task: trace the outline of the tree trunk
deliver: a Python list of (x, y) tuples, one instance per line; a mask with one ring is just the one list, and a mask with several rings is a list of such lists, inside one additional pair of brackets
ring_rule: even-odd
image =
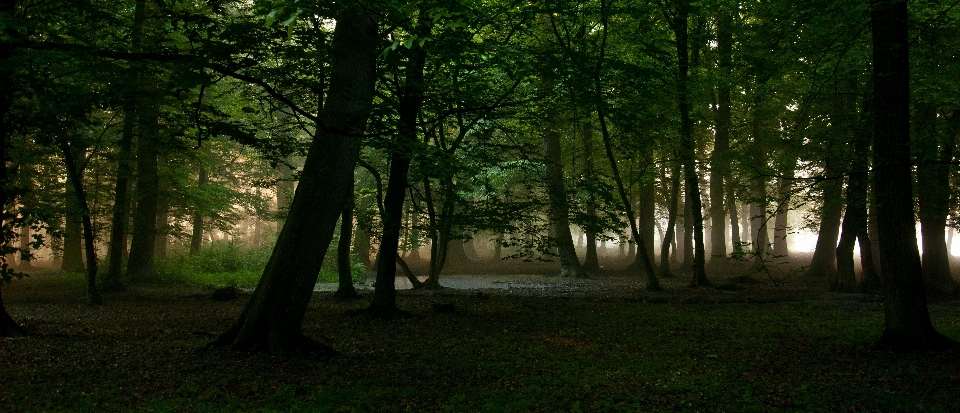
[(349, 299), (360, 298), (354, 286), (351, 263), (351, 257), (350, 250), (353, 232), (354, 190), (354, 179), (349, 179), (348, 186), (343, 207), (341, 211), (340, 224), (340, 230), (337, 248), (338, 288), (333, 297), (341, 299)]
[(877, 225), (877, 208), (875, 196), (875, 179), (868, 179), (869, 191), (867, 195), (867, 224), (858, 235), (858, 240), (860, 247), (861, 261), (864, 272), (859, 284), (859, 290), (867, 292), (880, 292), (882, 287), (878, 268), (880, 264), (879, 257), (879, 239)]
[[(65, 271), (75, 271), (80, 272), (84, 271), (83, 253), (82, 249), (83, 243), (81, 209), (78, 199), (79, 195), (76, 190), (76, 186), (70, 180), (66, 184), (66, 204), (67, 210), (65, 218), (65, 227), (63, 243), (63, 259), (60, 270)], [(74, 158), (70, 160), (76, 165), (84, 161), (82, 150), (72, 155)]]
[[(131, 245), (127, 268), (127, 279), (137, 282), (151, 281), (156, 278), (154, 262), (156, 227), (158, 209), (159, 187), (158, 162), (159, 116), (160, 116), (159, 103), (146, 97), (138, 109), (140, 132), (137, 147), (136, 207), (133, 212), (133, 227)], [(158, 93), (148, 87), (146, 93)]]
[(742, 239), (740, 235), (741, 231), (740, 221), (736, 202), (736, 198), (731, 179), (728, 177), (725, 179), (727, 191), (725, 201), (730, 224), (731, 244), (732, 251), (736, 251), (741, 248)]
[(672, 277), (674, 276), (670, 270), (670, 249), (671, 241), (675, 239), (675, 231), (678, 215), (678, 207), (681, 182), (681, 167), (678, 163), (674, 163), (672, 168), (671, 177), (671, 190), (669, 198), (668, 217), (668, 221), (663, 240), (661, 244), (660, 259), (660, 277)]
[(718, 61), (717, 68), (720, 73), (720, 78), (717, 84), (717, 109), (715, 113), (715, 134), (714, 149), (711, 155), (710, 196), (711, 236), (711, 257), (726, 257), (726, 244), (724, 194), (724, 182), (729, 173), (729, 161), (726, 156), (729, 149), (731, 122), (731, 97), (732, 37), (732, 15), (730, 11), (725, 10), (720, 12), (717, 21), (717, 35)]
[(321, 116), (322, 124), (309, 149), (299, 184), (286, 221), (281, 230), (273, 251), (258, 285), (237, 323), (216, 340), (212, 345), (228, 345), (237, 350), (267, 351), (281, 355), (296, 352), (305, 352), (332, 356), (336, 351), (303, 336), (302, 323), (327, 249), (332, 240), (337, 220), (341, 214), (359, 152), (358, 138), (351, 136), (362, 132), (371, 108), (376, 78), (376, 62), (380, 39), (375, 15), (353, 6), (342, 10), (337, 17), (332, 50), (332, 70), (327, 101)]
[[(830, 291), (852, 292), (859, 288), (855, 274), (853, 254), (856, 240), (861, 234), (865, 234), (867, 229), (867, 204), (869, 148), (869, 136), (857, 130), (854, 143), (853, 154), (846, 193), (846, 209), (842, 224), (842, 230), (839, 243), (836, 250), (836, 262), (837, 270), (835, 276), (831, 278)], [(865, 279), (872, 270), (872, 259), (870, 252), (868, 237), (863, 237), (860, 247)]]
[[(774, 226), (774, 231), (773, 252), (776, 257), (785, 257), (789, 256), (788, 237), (788, 222), (792, 191), (792, 181), (789, 179), (779, 178), (777, 187), (778, 197), (778, 202)], [(784, 177), (793, 176), (795, 163), (791, 159), (789, 167), (784, 168), (781, 174)]]
[(85, 248), (87, 264), (86, 268), (87, 288), (87, 303), (93, 305), (102, 305), (103, 301), (96, 280), (98, 270), (94, 236), (82, 178), (83, 174), (83, 169), (77, 161), (84, 160), (83, 151), (74, 152), (70, 146), (65, 140), (60, 140), (59, 145), (64, 158), (69, 180), (73, 190), (79, 208), (83, 231), (83, 239)]
[(109, 261), (107, 273), (102, 283), (102, 290), (113, 292), (125, 291), (126, 288), (121, 279), (123, 261), (127, 248), (127, 222), (129, 214), (129, 204), (128, 193), (132, 172), (131, 151), (136, 117), (135, 96), (126, 96), (123, 111), (124, 116), (121, 137), (118, 143), (117, 166), (117, 173), (111, 223), (111, 230), (108, 254)]
[(391, 155), (389, 181), (384, 199), (382, 217), (383, 229), (379, 252), (376, 286), (368, 313), (376, 317), (389, 318), (402, 314), (396, 304), (395, 284), (398, 250), (402, 225), (404, 203), (412, 152), (418, 144), (416, 123), (423, 99), (423, 79), (426, 53), (422, 48), (411, 51), (412, 56), (408, 59), (406, 78), (399, 97), (399, 126), (396, 135), (397, 145)]
[(679, 235), (678, 240), (678, 251), (682, 253), (682, 261), (680, 265), (680, 272), (685, 273), (692, 272), (694, 258), (693, 225), (691, 202), (687, 194), (684, 191), (683, 198), (682, 230)]
[[(202, 248), (204, 223), (203, 214), (199, 205), (195, 205), (192, 220), (192, 230), (190, 250), (190, 254), (194, 255), (199, 254)], [(197, 186), (201, 193), (208, 182), (208, 175), (206, 162), (210, 157), (210, 151), (204, 150), (204, 161), (202, 161), (198, 172), (198, 177)]]
[(927, 104), (917, 104), (915, 119), (918, 124), (915, 141), (918, 148), (920, 162), (917, 168), (918, 196), (918, 214), (921, 226), (922, 258), (922, 271), (927, 293), (937, 295), (956, 295), (960, 289), (951, 272), (948, 249), (945, 240), (946, 219), (950, 208), (950, 167), (956, 142), (954, 138), (956, 131), (946, 131), (949, 138), (940, 143), (942, 133), (937, 126), (937, 113), (935, 108)]
[[(594, 132), (592, 123), (584, 121), (581, 126), (581, 135), (584, 147), (583, 155), (585, 164), (584, 169), (584, 179), (592, 185), (596, 180), (595, 167), (593, 160)], [(587, 226), (584, 230), (586, 240), (585, 255), (583, 266), (584, 271), (588, 272), (595, 272), (600, 270), (597, 249), (597, 236), (595, 228)], [(589, 217), (597, 217), (596, 204), (596, 195), (591, 191), (587, 202), (586, 212)], [(578, 237), (578, 243), (582, 241), (583, 237)]]
[(169, 215), (170, 205), (168, 200), (164, 197), (158, 197), (158, 209), (156, 225), (156, 229), (154, 250), (156, 259), (165, 259), (166, 255), (168, 236), (170, 230), (169, 221)]
[(836, 253), (843, 211), (843, 177), (839, 170), (836, 155), (829, 153), (826, 157), (824, 172), (824, 180), (819, 183), (822, 190), (822, 200), (821, 217), (815, 250), (809, 266), (804, 276), (818, 278), (830, 278), (836, 269)]
[(696, 158), (695, 147), (692, 134), (693, 121), (690, 117), (690, 106), (688, 88), (689, 59), (688, 50), (688, 23), (689, 5), (687, 0), (680, 0), (678, 6), (672, 27), (675, 34), (678, 62), (677, 95), (678, 106), (681, 120), (680, 125), (680, 153), (684, 168), (685, 186), (685, 198), (689, 204), (690, 215), (684, 215), (684, 221), (692, 223), (694, 254), (692, 265), (693, 275), (690, 286), (700, 286), (711, 285), (705, 274), (705, 254), (702, 203), (700, 196), (699, 178), (695, 169)]
[(881, 273), (884, 295), (885, 331), (874, 346), (899, 350), (915, 350), (956, 348), (960, 345), (937, 332), (930, 322), (915, 229), (910, 158), (910, 112), (908, 38), (908, 13), (906, 1), (871, 0), (874, 80), (874, 124), (875, 180), (880, 246)]
[[(547, 193), (549, 201), (549, 221), (555, 236), (552, 240), (556, 247), (560, 265), (560, 276), (582, 278), (587, 277), (587, 273), (581, 266), (574, 246), (570, 229), (568, 204), (564, 181), (560, 139), (560, 134), (556, 129), (557, 116), (554, 109), (548, 107), (543, 129), (543, 144)], [(550, 87), (541, 84), (541, 91), (545, 93)]]

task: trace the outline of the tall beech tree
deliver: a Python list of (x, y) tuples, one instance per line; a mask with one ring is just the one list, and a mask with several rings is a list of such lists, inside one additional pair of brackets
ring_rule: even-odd
[(960, 344), (941, 335), (931, 323), (923, 281), (923, 276), (915, 229), (910, 156), (910, 91), (908, 17), (907, 1), (871, 0), (874, 82), (874, 147), (875, 163), (874, 182), (876, 194), (880, 243), (880, 274), (883, 287), (885, 324), (883, 333), (874, 346), (898, 350), (959, 349)]
[(307, 337), (302, 333), (302, 323), (318, 277), (324, 255), (331, 242), (352, 180), (360, 146), (356, 135), (362, 133), (371, 109), (376, 81), (376, 58), (379, 52), (380, 41), (377, 16), (358, 6), (346, 4), (338, 11), (334, 30), (328, 93), (315, 137), (311, 143), (289, 213), (258, 285), (238, 321), (211, 344), (217, 346), (229, 346), (236, 350), (254, 350), (280, 354), (303, 352), (325, 355), (334, 355), (336, 351)]

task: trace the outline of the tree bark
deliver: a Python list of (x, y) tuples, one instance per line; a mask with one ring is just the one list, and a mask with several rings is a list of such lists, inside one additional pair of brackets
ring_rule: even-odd
[(652, 260), (649, 254), (643, 238), (640, 234), (630, 198), (627, 194), (612, 148), (611, 137), (606, 121), (606, 103), (603, 98), (601, 76), (606, 45), (608, 22), (606, 12), (606, 2), (601, 0), (601, 24), (603, 29), (600, 56), (594, 76), (594, 92), (597, 108), (597, 116), (607, 158), (609, 162), (621, 201), (625, 209), (630, 226), (631, 235), (636, 246), (636, 253), (641, 264), (638, 269), (644, 272), (647, 280), (646, 291), (663, 291), (653, 267)]
[(921, 226), (922, 257), (922, 271), (927, 293), (937, 295), (955, 295), (960, 291), (960, 287), (951, 272), (949, 254), (945, 240), (946, 219), (950, 208), (950, 163), (953, 159), (956, 131), (946, 131), (949, 138), (940, 144), (942, 132), (938, 129), (936, 109), (928, 104), (916, 104), (917, 137), (913, 140), (918, 148), (919, 164), (917, 168), (918, 196), (918, 214)]
[(960, 345), (937, 332), (930, 321), (915, 230), (910, 159), (910, 111), (908, 37), (908, 13), (906, 1), (871, 0), (874, 82), (874, 124), (875, 180), (880, 246), (881, 273), (884, 295), (884, 331), (874, 347), (901, 350), (916, 350), (956, 348)]
[(690, 117), (690, 106), (688, 88), (689, 59), (688, 50), (688, 25), (689, 5), (687, 0), (679, 0), (673, 24), (673, 30), (675, 34), (678, 62), (677, 95), (678, 107), (681, 119), (680, 126), (680, 153), (684, 168), (685, 191), (691, 215), (683, 217), (685, 221), (692, 220), (693, 228), (694, 254), (692, 266), (693, 274), (690, 286), (705, 286), (711, 284), (707, 278), (705, 270), (705, 254), (702, 203), (700, 196), (699, 178), (695, 169), (696, 160), (695, 147), (692, 134), (693, 121)]
[(396, 135), (396, 145), (391, 155), (389, 180), (384, 198), (382, 216), (383, 229), (377, 264), (378, 265), (375, 289), (371, 303), (367, 311), (372, 316), (383, 318), (391, 318), (403, 314), (396, 305), (396, 297), (395, 284), (398, 250), (402, 225), (404, 203), (412, 152), (418, 143), (416, 126), (417, 116), (421, 108), (423, 97), (424, 68), (426, 59), (426, 52), (422, 49), (412, 50), (407, 63), (406, 78), (399, 97), (399, 126)]
[(817, 278), (830, 278), (836, 269), (836, 253), (843, 211), (843, 177), (840, 173), (837, 156), (829, 152), (826, 157), (823, 181), (819, 183), (822, 190), (822, 200), (821, 217), (815, 250), (809, 267), (803, 276)]
[(303, 336), (302, 322), (321, 268), (323, 258), (332, 240), (337, 220), (341, 214), (359, 152), (359, 141), (354, 135), (362, 132), (372, 105), (376, 75), (379, 35), (375, 15), (354, 7), (347, 7), (338, 14), (332, 47), (333, 61), (327, 101), (320, 118), (323, 122), (310, 146), (302, 175), (289, 212), (258, 286), (236, 324), (220, 336), (212, 345), (230, 346), (236, 350), (258, 350), (282, 355), (301, 352), (332, 356), (336, 351)]
[[(126, 253), (127, 241), (127, 222), (129, 214), (129, 201), (128, 197), (132, 170), (131, 153), (136, 113), (134, 96), (126, 96), (123, 111), (124, 116), (121, 137), (118, 143), (117, 162), (117, 174), (115, 186), (114, 202), (112, 210), (111, 229), (108, 254), (109, 259), (107, 273), (104, 278), (102, 290), (112, 292), (126, 291), (126, 288), (121, 279), (123, 260)], [(134, 95), (131, 90), (130, 95)]]
[(354, 286), (351, 263), (351, 249), (353, 230), (354, 192), (354, 180), (350, 179), (348, 183), (347, 193), (345, 197), (344, 205), (341, 211), (340, 224), (340, 230), (337, 248), (338, 288), (333, 297), (341, 299), (351, 299), (360, 298)]
[(778, 201), (774, 227), (773, 254), (778, 257), (785, 257), (789, 256), (788, 238), (788, 231), (789, 213), (792, 194), (792, 181), (784, 177), (791, 177), (795, 174), (794, 161), (792, 159), (789, 166), (784, 168), (781, 172), (781, 177), (778, 181), (777, 187)]
[[(76, 187), (71, 180), (66, 183), (66, 192), (65, 196), (66, 202), (65, 227), (63, 243), (63, 259), (60, 270), (65, 271), (74, 271), (81, 272), (85, 270), (83, 259), (83, 235), (80, 203), (78, 199), (80, 195), (77, 192)], [(70, 160), (75, 164), (83, 163), (83, 151), (75, 151), (78, 153), (71, 155), (75, 158)], [(77, 159), (78, 155), (82, 159)]]
[[(158, 158), (159, 120), (160, 112), (159, 103), (151, 98), (144, 98), (143, 104), (138, 109), (140, 134), (137, 144), (136, 206), (133, 212), (133, 227), (131, 245), (126, 274), (129, 280), (137, 282), (151, 281), (156, 278), (154, 260), (159, 191)], [(156, 93), (156, 91), (148, 87), (146, 93)], [(152, 81), (148, 84), (156, 83)]]
[[(553, 242), (556, 247), (560, 265), (560, 276), (582, 278), (587, 277), (586, 271), (582, 268), (573, 243), (569, 220), (569, 210), (564, 182), (560, 140), (560, 134), (555, 128), (557, 117), (553, 108), (548, 108), (543, 127), (543, 145), (545, 169), (545, 181), (549, 203), (549, 218), (554, 234)], [(543, 84), (541, 88), (544, 93), (551, 89)]]
[(77, 160), (84, 160), (83, 151), (74, 152), (69, 144), (62, 137), (59, 144), (64, 160), (70, 182), (79, 208), (87, 263), (86, 267), (87, 289), (87, 303), (93, 305), (102, 305), (103, 301), (96, 281), (98, 269), (94, 235), (82, 177), (82, 169)]
[[(867, 227), (867, 204), (869, 148), (869, 137), (864, 133), (857, 131), (855, 136), (853, 154), (846, 193), (846, 209), (842, 224), (842, 230), (839, 243), (836, 249), (836, 274), (831, 278), (830, 291), (853, 292), (859, 288), (855, 273), (853, 252), (857, 238), (866, 233)], [(874, 272), (872, 262), (869, 239), (863, 236), (860, 247), (864, 278), (868, 277), (868, 273)]]
[(717, 108), (715, 114), (715, 126), (714, 149), (711, 155), (710, 196), (711, 238), (711, 257), (726, 257), (725, 211), (724, 182), (729, 173), (729, 161), (727, 157), (730, 141), (730, 131), (732, 122), (731, 105), (732, 42), (732, 15), (730, 11), (724, 10), (719, 13), (717, 20), (717, 35), (718, 61), (717, 68), (720, 73), (720, 79), (717, 85)]
[[(592, 185), (596, 181), (595, 167), (593, 159), (594, 135), (594, 130), (591, 122), (583, 122), (581, 126), (581, 135), (584, 147), (583, 158), (584, 156), (584, 177), (586, 181)], [(595, 228), (588, 227), (584, 229), (586, 241), (583, 268), (585, 272), (596, 272), (600, 269), (597, 251), (597, 234)], [(586, 212), (589, 217), (597, 217), (596, 204), (596, 195), (591, 191), (587, 202)], [(578, 243), (584, 239), (578, 236)]]
[(678, 212), (681, 181), (681, 167), (678, 163), (674, 163), (671, 174), (671, 187), (668, 210), (668, 221), (663, 240), (661, 244), (660, 259), (660, 277), (673, 277), (670, 267), (670, 251), (671, 241), (675, 239), (675, 230), (678, 217)]
[[(204, 218), (199, 202), (194, 208), (192, 220), (192, 231), (190, 249), (190, 254), (194, 255), (199, 254), (202, 248), (203, 240)], [(197, 185), (201, 192), (207, 184), (209, 179), (207, 170), (206, 161), (209, 157), (210, 152), (204, 149), (204, 159), (201, 163), (198, 173)]]

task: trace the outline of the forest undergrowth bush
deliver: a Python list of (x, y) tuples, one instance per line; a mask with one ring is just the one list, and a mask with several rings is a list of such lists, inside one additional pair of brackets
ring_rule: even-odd
[[(187, 249), (175, 248), (164, 260), (157, 260), (156, 265), (158, 280), (162, 283), (172, 283), (221, 287), (228, 286), (256, 287), (272, 252), (273, 245), (252, 247), (234, 243), (215, 243), (202, 249), (198, 254), (190, 254)], [(337, 282), (338, 278), (336, 263), (336, 249), (332, 248), (328, 253), (319, 277), (318, 282)], [(353, 257), (351, 271), (354, 282), (362, 282), (366, 268)]]

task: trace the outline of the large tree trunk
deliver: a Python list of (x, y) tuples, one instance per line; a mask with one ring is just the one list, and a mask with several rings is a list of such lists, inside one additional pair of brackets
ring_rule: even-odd
[[(560, 276), (582, 278), (587, 276), (586, 271), (581, 266), (573, 243), (569, 220), (569, 210), (564, 182), (560, 138), (560, 134), (556, 129), (557, 116), (554, 109), (547, 109), (548, 114), (543, 125), (543, 141), (546, 185), (549, 202), (549, 217), (554, 236), (553, 242), (555, 243), (560, 264)], [(549, 86), (541, 86), (544, 91), (550, 90)]]
[(690, 117), (690, 106), (688, 90), (688, 77), (689, 67), (687, 18), (689, 13), (687, 0), (683, 0), (679, 2), (672, 27), (675, 33), (678, 62), (677, 95), (678, 106), (681, 118), (680, 127), (680, 153), (684, 168), (685, 192), (691, 214), (684, 216), (684, 222), (692, 221), (693, 231), (694, 253), (692, 266), (693, 274), (690, 286), (697, 286), (710, 285), (705, 273), (705, 252), (702, 207), (702, 202), (700, 197), (699, 178), (695, 169), (696, 155), (692, 132), (693, 121)]
[[(63, 245), (63, 260), (60, 269), (64, 271), (74, 271), (81, 272), (85, 270), (83, 259), (83, 243), (81, 210), (78, 193), (75, 186), (70, 180), (66, 184), (66, 203), (67, 211), (65, 215), (65, 227)], [(83, 162), (83, 151), (78, 150), (71, 160), (75, 165)]]
[(822, 200), (821, 217), (815, 250), (809, 266), (804, 276), (818, 278), (828, 278), (835, 272), (836, 258), (836, 250), (839, 236), (843, 210), (843, 177), (839, 172), (837, 156), (829, 152), (826, 157), (824, 172), (824, 179), (820, 184), (822, 191)]
[(918, 103), (915, 118), (919, 124), (916, 129), (918, 135), (914, 140), (919, 150), (920, 163), (917, 167), (918, 195), (918, 214), (921, 226), (922, 252), (922, 269), (927, 293), (939, 295), (956, 295), (960, 289), (957, 282), (952, 276), (945, 236), (946, 219), (950, 208), (950, 163), (953, 159), (956, 131), (948, 130), (942, 146), (939, 142), (943, 133), (938, 129), (936, 109), (930, 105)]
[(915, 229), (910, 158), (910, 112), (908, 38), (908, 13), (906, 1), (871, 0), (874, 80), (874, 122), (875, 180), (880, 246), (881, 276), (883, 285), (885, 322), (883, 333), (875, 347), (910, 350), (956, 348), (960, 345), (937, 332), (930, 322)]
[(96, 281), (98, 269), (95, 242), (90, 215), (83, 183), (83, 169), (77, 161), (84, 160), (83, 151), (79, 149), (76, 154), (65, 140), (60, 140), (59, 145), (64, 159), (69, 181), (73, 188), (77, 203), (79, 208), (83, 231), (83, 239), (86, 252), (87, 268), (87, 303), (93, 305), (104, 304)]
[(711, 257), (726, 257), (726, 248), (724, 180), (729, 175), (729, 160), (727, 156), (730, 140), (731, 118), (731, 97), (732, 37), (732, 11), (724, 10), (719, 13), (717, 20), (717, 45), (719, 58), (717, 68), (720, 73), (720, 79), (717, 84), (717, 108), (715, 114), (715, 129), (714, 148), (711, 155), (710, 196), (711, 238)]
[(258, 286), (236, 324), (218, 338), (212, 345), (228, 345), (237, 350), (255, 350), (281, 354), (301, 351), (326, 355), (336, 354), (333, 350), (305, 337), (302, 332), (302, 322), (321, 268), (323, 258), (332, 240), (335, 226), (341, 213), (359, 152), (358, 138), (351, 136), (362, 132), (371, 108), (376, 78), (375, 66), (379, 39), (376, 16), (357, 7), (343, 9), (337, 17), (333, 43), (333, 63), (327, 102), (321, 116), (323, 123), (309, 149), (302, 175), (289, 212)]
[[(137, 147), (136, 207), (133, 212), (133, 227), (131, 245), (127, 268), (127, 278), (135, 282), (152, 281), (156, 276), (154, 262), (155, 242), (159, 192), (158, 158), (159, 120), (160, 112), (159, 103), (146, 97), (138, 109), (140, 132)], [(145, 93), (157, 93), (149, 88)]]

